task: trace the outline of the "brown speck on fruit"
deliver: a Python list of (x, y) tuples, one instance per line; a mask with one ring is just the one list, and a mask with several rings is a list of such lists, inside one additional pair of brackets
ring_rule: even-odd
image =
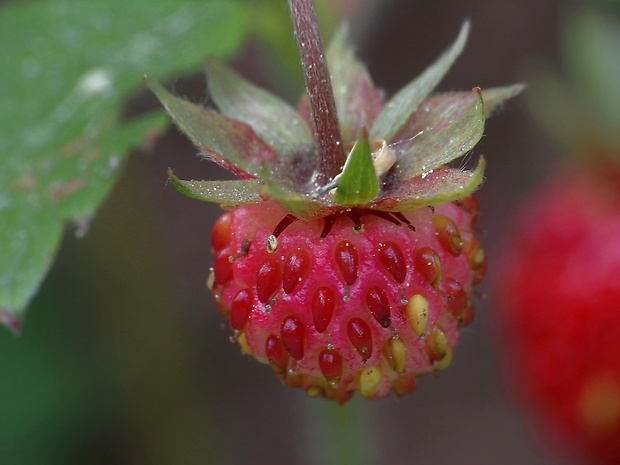
[(245, 237), (241, 244), (239, 251), (236, 254), (228, 256), (231, 263), (247, 255), (249, 251), (252, 241), (252, 237), (248, 236), (249, 237)]

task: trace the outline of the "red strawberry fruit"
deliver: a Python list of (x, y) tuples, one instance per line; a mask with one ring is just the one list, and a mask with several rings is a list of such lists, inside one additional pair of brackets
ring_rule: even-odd
[(620, 208), (620, 173), (610, 170), (605, 175), (588, 171), (576, 171), (560, 175), (538, 192), (519, 218), (517, 229), (511, 239), (512, 258), (505, 263), (499, 303), (502, 309), (502, 347), (507, 355), (515, 390), (528, 401), (533, 410), (562, 449), (587, 458), (589, 462), (620, 463), (620, 307)]
[(414, 389), (417, 377), (447, 367), (458, 340), (458, 328), (473, 320), (472, 287), (484, 276), (485, 255), (472, 227), (480, 211), (472, 194), (483, 179), (484, 159), (472, 171), (448, 166), (450, 162), (471, 150), (483, 134), (485, 116), (498, 104), (522, 90), (519, 86), (428, 96), (462, 50), (470, 27), (466, 22), (454, 45), (433, 65), (385, 104), (365, 69), (349, 49), (343, 29), (324, 55), (311, 0), (289, 1), (305, 74), (307, 94), (296, 110), (273, 95), (251, 84), (217, 61), (210, 60), (207, 67), (210, 96), (220, 112), (203, 108), (172, 96), (156, 83), (146, 81), (179, 126), (196, 144), (203, 153), (238, 176), (236, 181), (181, 181), (170, 172), (172, 183), (187, 196), (221, 204), (229, 210), (216, 222), (211, 241), (216, 255), (210, 286), (243, 351), (270, 365), (284, 383), (344, 403), (357, 391), (369, 398), (381, 398), (393, 391), (401, 395)]
[(584, 4), (572, 10), (563, 19), (562, 28), (565, 74), (561, 76), (543, 65), (531, 77), (530, 106), (541, 125), (560, 147), (565, 158), (562, 167), (554, 166), (553, 173), (523, 206), (521, 214), (512, 215), (516, 221), (501, 249), (509, 256), (498, 270), (497, 316), (504, 367), (513, 392), (529, 407), (538, 430), (562, 453), (576, 457), (583, 463), (619, 464), (620, 460), (620, 167), (620, 111), (620, 97), (617, 80), (620, 58), (616, 44), (620, 43), (620, 22), (612, 7)]

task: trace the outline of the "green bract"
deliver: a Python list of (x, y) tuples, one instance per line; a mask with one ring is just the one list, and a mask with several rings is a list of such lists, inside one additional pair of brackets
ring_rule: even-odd
[(338, 175), (319, 185), (321, 177), (314, 122), (310, 100), (306, 94), (296, 109), (275, 96), (247, 81), (218, 61), (211, 59), (207, 66), (209, 93), (218, 110), (206, 109), (173, 96), (158, 84), (147, 79), (146, 83), (162, 102), (176, 123), (199, 147), (202, 154), (235, 173), (240, 179), (236, 181), (180, 181), (171, 174), (171, 180), (178, 190), (191, 197), (228, 206), (271, 200), (277, 202), (299, 219), (309, 219), (330, 214), (353, 206), (386, 211), (401, 211), (460, 199), (472, 193), (482, 182), (485, 163), (482, 158), (474, 170), (450, 167), (450, 163), (470, 151), (482, 137), (486, 117), (505, 100), (519, 93), (524, 86), (518, 85), (429, 96), (461, 52), (467, 39), (470, 24), (466, 21), (453, 45), (430, 67), (384, 104), (382, 97), (362, 63), (358, 61), (350, 49), (345, 28), (339, 30), (326, 55), (331, 77), (333, 96), (338, 116), (340, 141), (348, 156)]
[(365, 131), (362, 136), (355, 145), (351, 151), (350, 155), (343, 169), (342, 175), (333, 196), (333, 201), (338, 204), (349, 205), (364, 205), (375, 199), (380, 190), (378, 177), (373, 165), (372, 155), (368, 138), (368, 134)]

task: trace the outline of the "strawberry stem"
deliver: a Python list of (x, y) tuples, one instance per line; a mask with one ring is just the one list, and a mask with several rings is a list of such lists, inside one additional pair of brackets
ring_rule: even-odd
[(309, 96), (311, 106), (315, 137), (319, 156), (318, 181), (321, 186), (331, 181), (338, 174), (346, 159), (341, 139), (341, 134), (336, 110), (336, 106), (318, 25), (316, 14), (312, 0), (289, 0), (289, 4), (297, 42), (300, 52), (307, 92)]

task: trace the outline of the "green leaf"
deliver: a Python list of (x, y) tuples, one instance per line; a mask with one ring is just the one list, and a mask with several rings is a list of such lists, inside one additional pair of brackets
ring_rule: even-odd
[(375, 121), (370, 133), (372, 139), (383, 139), (391, 143), (394, 137), (435, 87), (437, 86), (464, 48), (469, 32), (470, 24), (467, 20), (463, 25), (455, 42), (434, 64), (429, 67), (419, 76), (407, 85), (389, 100)]
[(332, 40), (326, 54), (327, 60), (331, 75), (331, 80), (338, 113), (343, 141), (350, 142), (357, 140), (361, 135), (364, 127), (370, 127), (381, 110), (383, 102), (380, 92), (374, 85), (370, 76), (365, 67), (356, 57), (352, 51), (348, 39), (348, 30), (347, 26), (341, 26)]
[(189, 101), (174, 96), (158, 83), (144, 78), (145, 83), (157, 97), (179, 127), (205, 155), (243, 179), (260, 175), (262, 164), (275, 162), (277, 157), (273, 150), (263, 142), (247, 124), (240, 122), (201, 107)]
[(234, 206), (245, 204), (257, 203), (262, 200), (261, 193), (263, 186), (261, 182), (255, 179), (243, 180), (209, 181), (181, 180), (175, 176), (171, 169), (168, 169), (168, 176), (171, 182), (180, 193), (188, 197), (207, 202), (217, 203), (226, 207)]
[(224, 115), (247, 124), (256, 132), (259, 137), (283, 157), (288, 157), (304, 155), (314, 150), (314, 138), (308, 126), (299, 113), (287, 103), (278, 97), (251, 83), (215, 59), (210, 59), (206, 68), (210, 94), (219, 109)]
[(584, 7), (576, 14), (570, 15), (563, 28), (563, 51), (571, 82), (576, 86), (575, 90), (577, 94), (588, 100), (588, 104), (605, 119), (609, 128), (615, 128), (614, 133), (620, 125), (620, 87), (617, 80), (620, 75), (620, 21), (617, 16), (601, 10), (597, 11), (593, 8)]
[(333, 196), (334, 203), (342, 205), (364, 205), (375, 199), (379, 191), (379, 181), (374, 166), (367, 132), (365, 130), (353, 148), (346, 162), (337, 187)]
[(480, 158), (478, 165), (475, 170), (471, 171), (451, 168), (438, 169), (430, 172), (424, 176), (419, 176), (401, 183), (395, 191), (389, 192), (386, 196), (375, 203), (371, 208), (386, 211), (405, 211), (409, 209), (433, 205), (458, 200), (471, 195), (480, 185), (484, 178), (484, 171), (486, 164), (484, 158)]
[(407, 132), (414, 136), (392, 145), (398, 156), (397, 175), (400, 179), (408, 179), (425, 173), (441, 166), (465, 154), (475, 146), (483, 135), (485, 122), (484, 106), (479, 89), (473, 92), (462, 92), (438, 95), (425, 101), (408, 124)]
[(136, 0), (109, 0), (105, 2), (84, 2), (76, 0), (30, 2), (11, 2), (0, 7), (0, 43), (4, 44), (0, 59), (2, 73), (2, 106), (0, 110), (0, 249), (0, 320), (17, 327), (26, 307), (52, 264), (67, 221), (81, 225), (77, 232), (83, 232), (118, 177), (125, 155), (156, 129), (164, 128), (167, 120), (162, 113), (137, 120), (124, 120), (123, 109), (126, 98), (141, 88), (140, 75), (149, 71), (160, 78), (196, 69), (207, 54), (229, 55), (240, 45), (246, 22), (244, 9), (232, 0), (178, 2), (171, 0), (154, 0), (147, 5)]

